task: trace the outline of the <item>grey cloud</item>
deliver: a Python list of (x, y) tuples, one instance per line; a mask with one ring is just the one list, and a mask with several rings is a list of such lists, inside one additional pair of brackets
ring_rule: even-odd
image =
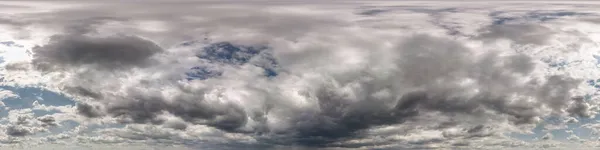
[(482, 125), (478, 125), (474, 127), (467, 130), (467, 138), (485, 137), (493, 136), (492, 135), (496, 132), (493, 132), (493, 128), (492, 128), (488, 126)]
[[(542, 100), (550, 107), (555, 111), (560, 114), (560, 111), (568, 105), (570, 100), (576, 97), (569, 94), (570, 91), (575, 88), (582, 81), (574, 79), (560, 76), (550, 76), (546, 84), (539, 88), (538, 97)], [(582, 111), (574, 112), (574, 115), (586, 115), (579, 113)], [(584, 109), (586, 108), (581, 108)]]
[(30, 123), (29, 119), (31, 118), (28, 116), (20, 116), (17, 118), (17, 122), (15, 122), (15, 124), (20, 125), (25, 125)]
[(21, 71), (25, 71), (29, 69), (29, 65), (31, 64), (24, 62), (19, 62), (17, 63), (10, 63), (6, 64), (5, 68), (8, 70), (12, 71), (17, 70)]
[(102, 98), (102, 95), (98, 93), (94, 92), (93, 92), (89, 89), (79, 86), (75, 87), (65, 87), (65, 90), (68, 91), (70, 92), (68, 93), (76, 93), (76, 95), (78, 95), (90, 97), (95, 99)]
[[(229, 6), (230, 4), (219, 2), (204, 2), (200, 3), (191, 1), (185, 2), (148, 2), (143, 4), (119, 1), (119, 3), (104, 4), (95, 2), (85, 2), (79, 1), (75, 4), (81, 4), (85, 7), (76, 7), (47, 12), (41, 12), (25, 14), (20, 14), (5, 18), (6, 22), (17, 28), (23, 28), (28, 26), (37, 25), (69, 33), (90, 33), (97, 32), (95, 27), (104, 27), (108, 23), (116, 23), (124, 26), (115, 32), (123, 32), (132, 33), (159, 40), (158, 44), (162, 46), (170, 46), (174, 43), (197, 38), (212, 32), (230, 32), (234, 29), (240, 29), (262, 35), (274, 37), (281, 37), (292, 40), (309, 33), (350, 24), (339, 19), (318, 15), (287, 13), (273, 13), (266, 10), (249, 7), (212, 7), (216, 6)], [(149, 32), (137, 26), (137, 21), (154, 21), (168, 25), (163, 31)], [(241, 6), (248, 5), (260, 8), (269, 3), (256, 4), (252, 3), (237, 3)], [(213, 5), (204, 5), (208, 3)]]
[(150, 41), (138, 37), (125, 35), (119, 35), (107, 37), (91, 37), (80, 35), (59, 35), (51, 38), (50, 44), (33, 48), (34, 56), (33, 64), (38, 68), (45, 70), (51, 70), (56, 68), (86, 65), (96, 65), (101, 69), (107, 68), (112, 69), (136, 66), (143, 66), (149, 63), (148, 58), (163, 50), (160, 47)]
[(28, 135), (33, 134), (33, 131), (28, 128), (22, 126), (12, 125), (14, 126), (9, 126), (6, 130), (6, 134), (11, 136), (15, 136), (20, 137)]
[(82, 103), (80, 103), (76, 106), (78, 114), (82, 115), (86, 117), (93, 118), (99, 117), (103, 115), (101, 108), (99, 106), (88, 104)]
[(36, 119), (44, 124), (41, 125), (46, 126), (57, 126), (55, 118), (51, 116), (40, 116), (42, 117), (39, 117)]
[[(512, 115), (519, 119), (522, 116), (537, 116), (534, 114), (527, 115), (528, 110), (535, 110), (533, 106), (509, 104), (505, 94), (515, 93), (519, 91), (506, 90), (513, 86), (516, 79), (515, 74), (529, 73), (524, 71), (519, 68), (534, 68), (529, 59), (518, 59), (518, 61), (512, 61), (507, 65), (502, 65), (502, 59), (492, 53), (480, 60), (473, 60), (471, 54), (466, 48), (455, 42), (427, 37), (418, 37), (408, 41), (403, 49), (400, 65), (403, 70), (403, 77), (410, 86), (425, 88), (423, 92), (423, 98), (419, 98), (421, 107), (428, 109), (450, 113), (474, 113), (482, 111), (485, 108), (497, 111), (499, 113)], [(481, 91), (471, 98), (462, 96), (466, 89), (459, 86), (456, 81), (464, 79), (474, 79), (477, 85), (476, 87), (471, 87)]]
[(571, 114), (573, 114), (578, 117), (589, 118), (594, 116), (595, 114), (595, 113), (591, 107), (584, 99), (582, 96), (578, 96), (573, 98), (572, 99), (572, 103), (568, 109), (566, 110)]
[(64, 29), (63, 34), (78, 35), (80, 35), (92, 33), (98, 33), (97, 28), (111, 21), (126, 21), (126, 19), (115, 17), (100, 16), (92, 17), (81, 18), (81, 19), (77, 18), (73, 19), (69, 18), (69, 15), (61, 15), (61, 17), (68, 18), (71, 20), (64, 20), (65, 26), (63, 27)]
[(472, 142), (470, 141), (477, 140), (483, 138), (499, 138), (498, 129), (494, 127), (496, 125), (477, 125), (475, 126), (466, 126), (461, 128), (463, 129), (459, 130), (452, 131), (444, 130), (442, 133), (443, 137), (447, 139), (453, 139), (453, 143), (460, 144), (455, 146), (467, 146)]
[(22, 26), (27, 25), (27, 23), (23, 21), (21, 21), (15, 18), (6, 17), (2, 17), (1, 19), (0, 17), (0, 24), (6, 25), (19, 26), (19, 27)]
[(164, 124), (166, 127), (179, 130), (185, 130), (188, 126), (185, 122), (181, 121), (166, 121)]
[[(492, 54), (479, 60), (474, 60), (467, 48), (453, 41), (425, 36), (416, 36), (404, 42), (400, 48), (401, 52), (398, 63), (400, 70), (396, 80), (382, 79), (389, 82), (382, 82), (372, 81), (359, 84), (363, 91), (357, 91), (357, 94), (372, 95), (383, 88), (393, 87), (391, 91), (397, 91), (406, 88), (419, 90), (391, 94), (401, 96), (400, 100), (386, 99), (382, 101), (396, 101), (395, 107), (390, 108), (380, 102), (376, 102), (372, 98), (366, 97), (353, 103), (342, 94), (337, 94), (334, 89), (324, 87), (317, 96), (322, 110), (318, 117), (305, 121), (298, 120), (300, 134), (320, 142), (326, 142), (328, 138), (336, 139), (360, 135), (360, 130), (382, 125), (401, 124), (407, 121), (419, 120), (419, 116), (429, 113), (438, 112), (442, 115), (455, 116), (468, 116), (472, 118), (489, 117), (496, 114), (509, 116), (507, 119), (517, 125), (536, 123), (536, 118), (542, 115), (538, 110), (541, 105), (549, 106), (559, 114), (568, 104), (569, 100), (572, 96), (567, 92), (575, 88), (579, 81), (565, 77), (551, 76), (544, 84), (533, 87), (516, 83), (518, 75), (529, 74), (534, 67), (531, 59), (524, 56), (509, 56), (505, 58)], [(492, 136), (494, 130), (483, 132), (484, 126), (480, 125), (468, 130), (469, 137), (481, 137)], [(461, 87), (457, 81), (465, 79), (474, 79), (477, 85), (473, 87)], [(510, 100), (508, 96), (514, 94), (535, 98), (536, 102), (530, 103), (525, 99)], [(476, 89), (480, 91), (473, 96), (464, 95), (469, 89)], [(373, 85), (376, 83), (387, 83), (392, 85)], [(492, 110), (494, 114), (490, 114), (484, 110)], [(485, 119), (481, 119), (479, 123), (485, 123)]]
[(486, 40), (508, 39), (518, 44), (534, 44), (539, 45), (547, 43), (545, 42), (555, 33), (550, 29), (541, 25), (531, 24), (503, 24), (499, 25), (492, 25), (482, 29), (482, 33), (475, 38)]
[[(21, 137), (31, 135), (37, 132), (46, 130), (44, 128), (36, 127), (40, 124), (35, 123), (30, 120), (32, 120), (31, 116), (25, 115), (21, 116), (18, 116), (16, 122), (11, 122), (13, 123), (9, 124), (5, 131), (6, 134), (10, 136), (17, 137)], [(40, 120), (41, 122), (45, 124), (45, 122), (44, 121), (50, 121), (46, 117), (46, 119), (42, 119), (43, 121)]]
[(527, 74), (531, 73), (534, 69), (534, 65), (530, 57), (525, 55), (521, 55), (523, 54), (519, 55), (510, 56), (509, 61), (507, 65), (510, 66), (509, 69), (513, 69), (514, 72), (523, 74)]
[[(423, 35), (417, 35), (398, 44), (397, 52), (392, 53), (398, 57), (393, 63), (399, 70), (394, 70), (394, 76), (384, 77), (378, 76), (367, 69), (363, 70), (364, 74), (338, 77), (338, 85), (326, 82), (317, 88), (309, 89), (304, 98), (316, 100), (319, 111), (297, 110), (277, 102), (288, 97), (277, 97), (277, 93), (269, 93), (272, 97), (265, 99), (247, 99), (251, 101), (268, 101), (261, 106), (266, 109), (258, 113), (250, 112), (243, 106), (233, 103), (216, 103), (203, 96), (214, 87), (196, 89), (192, 88), (174, 87), (178, 92), (168, 98), (156, 91), (161, 88), (149, 87), (138, 89), (132, 88), (121, 95), (104, 94), (94, 91), (70, 90), (74, 94), (92, 96), (107, 109), (101, 109), (83, 104), (78, 105), (79, 114), (90, 117), (96, 117), (105, 113), (121, 119), (125, 123), (140, 123), (163, 124), (167, 127), (183, 130), (185, 126), (169, 123), (157, 116), (166, 112), (174, 115), (191, 124), (207, 125), (227, 132), (258, 133), (270, 135), (275, 139), (259, 138), (264, 142), (279, 145), (292, 145), (297, 144), (309, 146), (325, 147), (341, 140), (362, 137), (365, 130), (376, 127), (402, 124), (430, 120), (427, 124), (432, 124), (431, 129), (454, 127), (465, 124), (458, 121), (449, 124), (442, 117), (457, 118), (464, 122), (476, 122), (480, 124), (464, 130), (463, 134), (457, 137), (468, 138), (478, 138), (496, 135), (497, 129), (487, 125), (505, 119), (515, 125), (536, 123), (536, 119), (541, 116), (540, 107), (546, 106), (559, 113), (570, 105), (569, 100), (573, 97), (569, 93), (580, 81), (566, 77), (551, 76), (546, 79), (534, 79), (524, 84), (516, 82), (520, 77), (527, 76), (534, 67), (532, 59), (522, 55), (501, 56), (495, 53), (490, 53), (481, 58), (474, 57), (471, 50), (456, 41)], [(264, 121), (270, 119), (267, 114), (281, 112), (281, 110), (296, 112), (288, 115), (289, 119), (286, 123), (291, 125), (287, 131), (275, 131)], [(343, 90), (349, 84), (357, 87), (350, 98)], [(526, 99), (511, 99), (510, 94), (536, 99), (532, 103)], [(251, 121), (259, 124), (250, 129), (243, 129)], [(462, 85), (463, 80), (472, 80), (472, 85)], [(438, 114), (438, 118), (423, 118), (432, 114)], [(471, 90), (478, 90), (478, 93), (469, 94)], [(574, 115), (583, 115), (573, 111), (569, 111)], [(266, 90), (258, 88), (256, 92)], [(429, 141), (420, 144), (431, 144)]]
[[(116, 117), (124, 117), (124, 122), (145, 123), (161, 124), (165, 121), (156, 117), (165, 111), (173, 114), (190, 123), (208, 125), (220, 129), (228, 131), (234, 131), (245, 124), (247, 116), (243, 110), (234, 104), (225, 104), (211, 103), (201, 98), (204, 93), (201, 91), (193, 91), (193, 93), (180, 93), (174, 103), (167, 102), (163, 97), (154, 95), (149, 93), (144, 93), (150, 95), (140, 95), (139, 91), (135, 92), (131, 91), (130, 95), (125, 95), (126, 97), (122, 97), (125, 103), (119, 103), (108, 106), (106, 111)], [(172, 127), (182, 128), (177, 125)]]
[(391, 10), (379, 9), (368, 9), (370, 10), (365, 10), (358, 13), (359, 15), (372, 16), (378, 15), (384, 13), (388, 12)]
[(551, 133), (547, 133), (540, 139), (545, 140), (549, 140), (553, 138), (553, 135)]
[(349, 99), (344, 98), (344, 96), (327, 87), (323, 87), (323, 89), (319, 90), (316, 96), (318, 100), (321, 111), (317, 116), (295, 116), (296, 129), (290, 132), (296, 134), (296, 138), (289, 142), (312, 146), (323, 146), (344, 138), (360, 136), (359, 131), (368, 128), (383, 125), (399, 124), (410, 118), (418, 115), (417, 104), (423, 94), (418, 93), (412, 94), (407, 94), (403, 96), (395, 107), (390, 108), (381, 103), (376, 103), (367, 99), (362, 100), (356, 103), (348, 103)]

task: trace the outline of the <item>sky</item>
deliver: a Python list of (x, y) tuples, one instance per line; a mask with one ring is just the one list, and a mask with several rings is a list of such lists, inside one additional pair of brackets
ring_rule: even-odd
[(19, 150), (78, 149), (152, 150), (272, 149), (322, 149), (326, 150), (365, 149), (394, 149), (409, 150), (432, 149), (561, 149), (586, 150), (600, 147), (600, 41), (600, 2), (590, 1), (387, 1), (297, 0), (281, 1), (249, 0), (203, 1), (183, 0), (169, 1), (107, 0), (68, 1), (64, 0), (0, 1), (0, 149)]

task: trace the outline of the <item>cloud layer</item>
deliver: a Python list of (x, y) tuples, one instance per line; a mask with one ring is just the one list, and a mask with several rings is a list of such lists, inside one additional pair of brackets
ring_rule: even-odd
[[(472, 148), (497, 149), (551, 147), (562, 148), (577, 140), (582, 146), (594, 146), (596, 136), (582, 133), (588, 130), (595, 130), (595, 116), (598, 110), (595, 93), (596, 60), (589, 53), (600, 39), (595, 38), (596, 24), (588, 20), (596, 14), (592, 9), (579, 8), (577, 12), (564, 12), (565, 8), (575, 8), (576, 4), (560, 5), (548, 4), (548, 11), (526, 11), (512, 3), (485, 4), (445, 2), (435, 5), (425, 2), (322, 2), (309, 5), (297, 5), (293, 2), (282, 3), (264, 2), (257, 4), (182, 1), (176, 2), (155, 1), (144, 4), (121, 2), (111, 4), (94, 2), (59, 2), (70, 5), (51, 7), (58, 4), (39, 2), (13, 3), (34, 10), (49, 9), (41, 12), (17, 13), (0, 19), (3, 30), (8, 30), (6, 39), (24, 46), (4, 45), (7, 51), (2, 53), (2, 95), (0, 128), (5, 130), (0, 138), (1, 147), (26, 148), (41, 145), (76, 143), (97, 146), (109, 143), (154, 146), (168, 148), (172, 145), (193, 149), (204, 148), (240, 149), (333, 148), (387, 149)], [(23, 144), (26, 139), (35, 139), (36, 143)], [(45, 94), (20, 94), (34, 91)], [(529, 1), (528, 6), (541, 4)], [(497, 6), (497, 10), (485, 10)]]

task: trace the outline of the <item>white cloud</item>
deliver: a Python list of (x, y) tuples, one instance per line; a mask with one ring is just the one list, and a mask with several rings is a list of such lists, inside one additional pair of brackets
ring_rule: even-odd
[(0, 90), (0, 99), (5, 100), (3, 99), (10, 98), (17, 98), (20, 97), (13, 92), (8, 90)]

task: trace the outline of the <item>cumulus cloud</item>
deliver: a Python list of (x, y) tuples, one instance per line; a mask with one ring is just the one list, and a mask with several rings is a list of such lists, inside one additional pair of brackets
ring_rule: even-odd
[(26, 128), (20, 127), (22, 126), (11, 126), (7, 128), (6, 133), (7, 135), (14, 136), (23, 136), (28, 135), (32, 133), (32, 131)]
[(22, 110), (10, 110), (7, 118), (3, 119), (4, 121), (8, 121), (8, 124), (2, 125), (5, 130), (5, 134), (12, 137), (22, 137), (36, 134), (37, 133), (44, 132), (48, 131), (45, 125), (52, 122), (48, 120), (48, 118), (38, 120), (33, 118), (33, 114), (31, 109), (24, 109)]
[(82, 104), (78, 104), (77, 107), (78, 114), (83, 115), (83, 116), (91, 118), (100, 117), (102, 114), (99, 106), (89, 105), (91, 104), (80, 103)]
[(43, 126), (55, 126), (57, 125), (56, 122), (55, 118), (51, 116), (41, 116), (43, 117), (38, 117), (37, 120), (43, 123)]
[(13, 98), (20, 97), (13, 92), (8, 90), (3, 90), (1, 91), (0, 92), (0, 99), (5, 100), (3, 99), (9, 98)]

